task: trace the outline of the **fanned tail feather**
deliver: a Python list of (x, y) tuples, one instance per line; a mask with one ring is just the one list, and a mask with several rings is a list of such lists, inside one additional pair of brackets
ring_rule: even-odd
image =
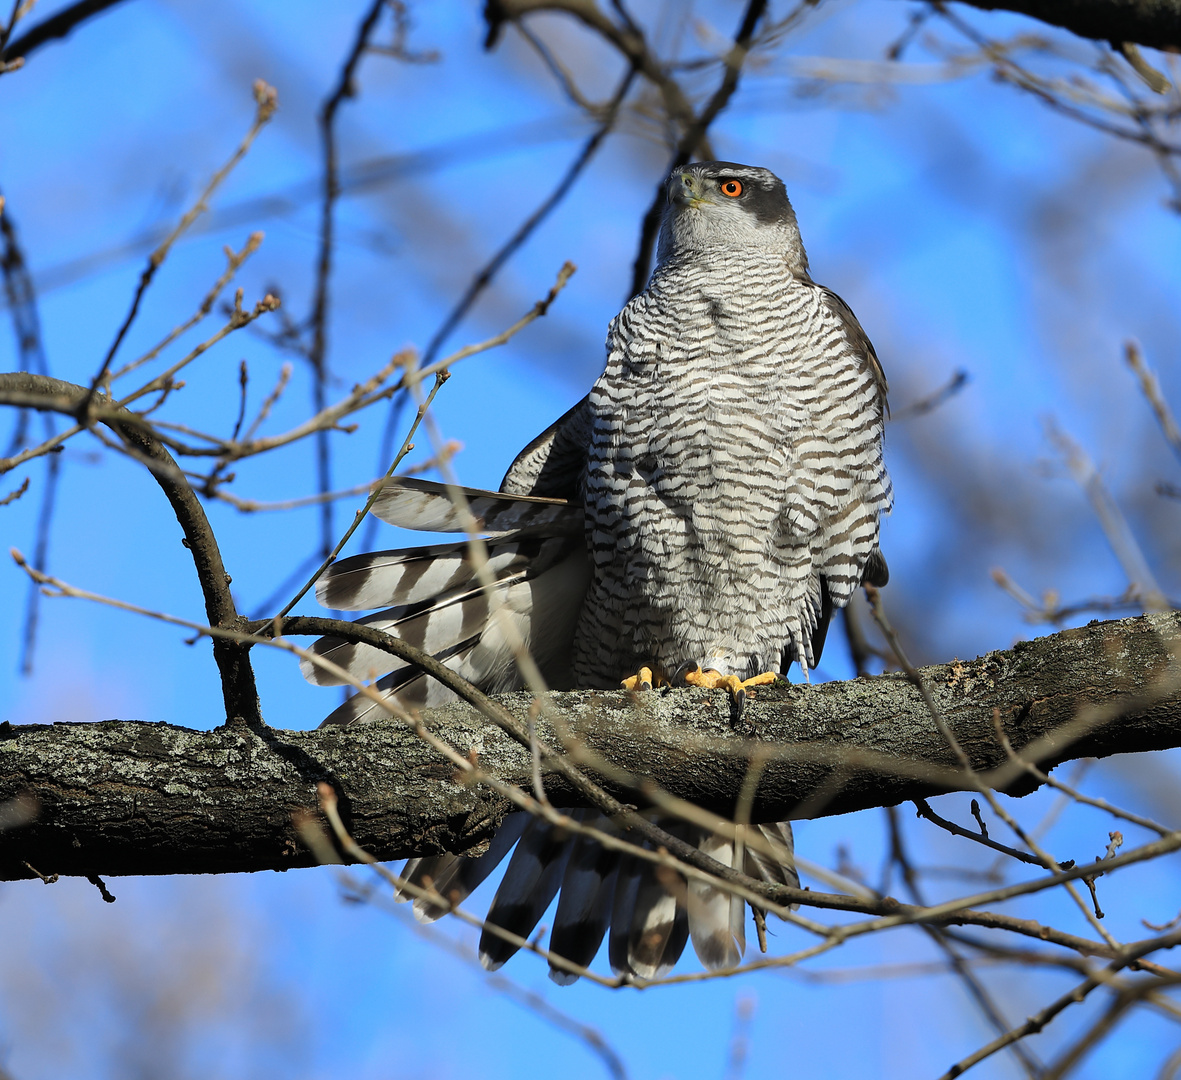
[(520, 947), (492, 932), (487, 926), (496, 926), (526, 939), (558, 891), (574, 841), (573, 834), (534, 818), (527, 825), (510, 861), (487, 916), (479, 945), (479, 960), (486, 971), (498, 970)]
[(748, 845), (745, 852), (745, 872), (750, 876), (762, 879), (770, 883), (799, 888), (800, 881), (794, 861), (794, 839), (790, 823), (781, 822), (754, 826), (774, 853), (774, 858)]
[[(619, 862), (619, 853), (604, 846), (592, 837), (583, 834), (578, 837), (571, 852), (562, 883), (548, 950), (583, 967), (588, 966), (600, 947), (610, 919)], [(614, 831), (605, 817), (588, 811), (579, 811), (579, 819), (601, 830)], [(549, 976), (560, 985), (571, 985), (579, 976), (550, 963)]]
[(621, 928), (626, 935), (628, 968), (642, 979), (657, 979), (668, 973), (679, 959), (689, 938), (689, 929), (684, 890), (684, 880), (672, 869), (645, 861), (640, 871), (634, 906), (629, 923)]
[[(493, 572), (500, 575), (494, 587), (492, 604), (484, 589), (472, 580), (450, 593), (388, 609), (360, 619), (359, 623), (388, 633), (429, 654), (486, 692), (500, 692), (520, 686), (512, 639), (523, 640), (549, 684), (568, 685), (571, 646), (581, 598), (590, 572), (582, 545), (566, 538), (550, 538), (535, 542), (505, 545), (512, 551), (493, 547)], [(433, 707), (454, 699), (453, 693), (406, 661), (375, 646), (326, 636), (313, 643), (311, 652), (333, 662), (355, 680), (377, 680), (377, 688), (403, 708)], [(384, 710), (365, 695), (355, 695), (324, 722), (336, 724), (376, 720), (386, 715)], [(346, 680), (306, 659), (301, 661), (302, 674), (316, 685), (339, 685)], [(364, 585), (361, 590), (372, 596), (374, 589)]]
[[(745, 949), (744, 919), (746, 902), (719, 885), (692, 878), (687, 884), (687, 912), (690, 932), (696, 954), (704, 966), (711, 970), (735, 967), (740, 961)], [(707, 832), (699, 832), (696, 838), (697, 848), (723, 865), (731, 868), (735, 866), (735, 841)]]
[[(432, 888), (454, 905), (461, 904), (494, 870), (517, 842), (531, 817), (527, 813), (519, 812), (507, 816), (493, 837), (485, 853), (475, 858), (449, 854), (410, 860), (404, 866), (401, 876), (411, 884), (424, 888)], [(401, 902), (412, 899), (415, 918), (422, 923), (433, 922), (447, 913), (448, 909), (423, 898), (411, 896), (407, 891), (397, 890), (395, 900)]]
[[(329, 609), (355, 611), (409, 605), (432, 600), (472, 585), (477, 581), (476, 565), (469, 543), (462, 542), (388, 551), (373, 552), (342, 559), (328, 569), (316, 584), (317, 601)], [(538, 538), (489, 542), (487, 566), (493, 579), (502, 579), (519, 572), (551, 564), (553, 551), (564, 546), (559, 538)]]
[[(684, 878), (673, 869), (629, 854), (621, 859), (614, 892), (608, 950), (610, 963), (616, 974), (628, 974), (647, 979), (659, 978), (673, 967), (682, 953), (689, 936)], [(683, 838), (688, 835), (688, 827), (679, 822), (660, 822), (667, 831)]]

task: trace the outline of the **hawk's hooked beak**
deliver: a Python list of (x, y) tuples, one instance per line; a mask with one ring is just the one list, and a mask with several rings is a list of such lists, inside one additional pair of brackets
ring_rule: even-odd
[(685, 171), (670, 178), (667, 187), (667, 197), (670, 205), (689, 206), (695, 208), (703, 204), (713, 202), (705, 197), (703, 187), (700, 180), (693, 173)]

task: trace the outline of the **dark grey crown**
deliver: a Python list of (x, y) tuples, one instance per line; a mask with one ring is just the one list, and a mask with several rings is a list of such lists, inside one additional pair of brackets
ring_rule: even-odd
[(768, 169), (720, 160), (694, 163), (675, 171), (672, 178), (687, 172), (692, 172), (704, 179), (722, 183), (729, 179), (737, 179), (744, 185), (744, 192), (734, 201), (763, 223), (770, 224), (791, 220), (795, 218), (783, 181)]

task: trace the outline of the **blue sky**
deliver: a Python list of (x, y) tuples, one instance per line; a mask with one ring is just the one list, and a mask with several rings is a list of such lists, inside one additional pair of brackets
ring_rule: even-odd
[[(1060, 118), (984, 74), (917, 85), (808, 92), (783, 57), (877, 59), (908, 19), (910, 4), (831, 3), (747, 80), (713, 133), (719, 157), (770, 166), (787, 181), (816, 279), (836, 289), (859, 315), (889, 373), (896, 411), (966, 369), (969, 387), (929, 417), (892, 424), (887, 446), (898, 502), (882, 541), (894, 575), (886, 598), (918, 657), (971, 656), (1036, 632), (987, 576), (1001, 564), (1034, 593), (1119, 594), (1126, 584), (1096, 522), (1042, 435), (1051, 415), (1099, 462), (1167, 592), (1180, 595), (1178, 506), (1152, 494), (1156, 479), (1178, 481), (1177, 469), (1121, 360), (1121, 341), (1137, 337), (1173, 403), (1181, 402), (1180, 217), (1163, 206), (1168, 192), (1149, 154)], [(330, 870), (211, 879), (113, 880), (114, 906), (79, 881), (0, 885), (2, 921), (23, 931), (0, 944), (0, 1062), (21, 1078), (126, 1075), (142, 1008), (192, 970), (213, 1003), (173, 1024), (177, 1076), (213, 1062), (219, 1075), (518, 1076), (527, 1061), (572, 1077), (604, 1074), (595, 1056), (491, 989), (480, 971), (447, 955), (379, 907), (346, 903)], [(216, 226), (248, 201), (317, 181), (316, 112), (354, 35), (361, 3), (134, 0), (35, 54), (25, 70), (0, 78), (0, 186), (36, 279), (49, 371), (64, 380), (89, 381), (124, 316), (149, 248), (108, 256), (81, 276), (69, 266), (178, 217), (249, 126), (255, 76), (278, 87), (281, 111), (217, 196), (213, 214), (170, 254), (120, 355), (134, 357), (191, 312), (224, 265), (220, 249), (262, 228), (266, 242), (238, 278), (248, 305), (277, 285), (293, 319), (309, 310), (318, 210), (311, 198), (282, 213)], [(414, 4), (413, 46), (442, 53), (430, 66), (369, 57), (339, 123), (341, 164), (428, 152), (394, 181), (341, 199), (329, 351), (335, 398), (410, 343), (422, 348), (473, 274), (555, 182), (590, 130), (513, 33), (487, 54), (475, 3)], [(463, 362), (436, 401), (441, 432), (465, 444), (454, 464), (464, 483), (494, 487), (516, 451), (582, 395), (601, 368), (604, 327), (626, 297), (639, 222), (668, 156), (649, 130), (634, 122), (608, 144), (562, 205), (509, 265), (449, 343), (455, 347), (503, 329), (545, 294), (565, 259), (580, 268), (550, 314), (501, 349)], [(948, 977), (813, 986), (781, 973), (653, 992), (551, 991), (542, 965), (521, 957), (506, 972), (606, 1034), (636, 1077), (722, 1076), (738, 997), (756, 998), (747, 1074), (934, 1076), (989, 1035)], [(0, 717), (19, 723), (123, 717), (208, 727), (220, 722), (219, 688), (207, 645), (128, 614), (61, 600), (44, 603), (34, 674), (17, 672), (25, 582), (15, 566), (0, 564)], [(144, 470), (79, 441), (66, 451), (49, 567), (72, 584), (186, 617), (201, 618), (201, 597), (169, 510)], [(219, 504), (209, 507), (242, 610), (253, 612), (315, 547), (316, 511), (250, 516)], [(248, 330), (205, 355), (164, 417), (228, 430), (237, 408), (237, 364), (248, 360), (256, 406), (286, 359)], [(336, 699), (305, 684), (287, 655), (256, 655), (265, 716), (275, 727), (314, 728)], [(802, 823), (799, 850), (831, 865), (841, 844), (874, 880), (883, 855), (880, 813)], [(1168, 921), (1177, 878), (1169, 863), (1127, 872), (1107, 884), (1111, 921), (1138, 937), (1137, 918)], [(290, 499), (314, 490), (310, 443), (238, 466), (234, 492), (255, 499)], [(1136, 1075), (1156, 1066), (1176, 1039), (1161, 1020), (1132, 1020), (1080, 1075)], [(1164, 816), (1173, 767), (1167, 754), (1139, 775), (1116, 761), (1095, 766), (1087, 783)], [(618, 69), (580, 30), (553, 19), (542, 24), (595, 95), (606, 95)], [(381, 417), (334, 441), (334, 484), (347, 487), (375, 476)], [(933, 956), (918, 931), (857, 944), (831, 966), (895, 963)], [(36, 466), (28, 496), (0, 510), (3, 543), (31, 553), (44, 469)], [(1064, 858), (1101, 854), (1109, 823), (1074, 811), (1050, 834)], [(1017, 1019), (1068, 985), (1051, 976), (995, 978)], [(309, 382), (299, 365), (270, 429), (283, 430), (308, 414)], [(975, 857), (903, 815), (931, 860), (970, 864)], [(728, 34), (740, 8), (728, 1), (695, 10)], [(1033, 24), (974, 13), (974, 24), (998, 36)], [(836, 640), (821, 674), (846, 678), (850, 664)], [(16, 365), (12, 334), (0, 332), (0, 370)], [(1036, 794), (1017, 807), (1033, 821), (1051, 800)], [(1067, 1037), (1090, 1014), (1080, 1009), (1047, 1038)], [(1001, 1056), (979, 1075), (1017, 1075)], [(942, 813), (966, 813), (964, 801), (946, 797)], [(41, 0), (32, 22), (62, 6)], [(338, 506), (338, 529), (359, 503)], [(0, 497), (25, 476), (0, 478)], [(908, 59), (935, 64), (921, 46)]]

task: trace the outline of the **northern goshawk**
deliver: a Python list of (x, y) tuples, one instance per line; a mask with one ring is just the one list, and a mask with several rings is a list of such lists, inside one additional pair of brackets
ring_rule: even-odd
[[(872, 346), (850, 310), (836, 294), (812, 281), (795, 216), (782, 182), (766, 169), (708, 161), (679, 168), (669, 179), (656, 266), (645, 290), (631, 300), (608, 328), (606, 369), (586, 397), (517, 456), (498, 492), (465, 492), (484, 537), (500, 615), (493, 619), (467, 543), (359, 555), (336, 563), (317, 585), (317, 598), (330, 609), (382, 610), (362, 620), (431, 653), (484, 691), (499, 692), (523, 685), (501, 618), (510, 618), (552, 689), (603, 688), (685, 682), (728, 686), (735, 695), (798, 662), (805, 673), (818, 662), (831, 613), (864, 581), (885, 585), (887, 569), (878, 547), (879, 521), (893, 501), (882, 453), (887, 383)], [(527, 938), (556, 893), (559, 898), (549, 948), (580, 965), (589, 964), (609, 927), (609, 959), (615, 971), (652, 979), (672, 967), (690, 936), (702, 962), (713, 969), (736, 965), (744, 949), (745, 904), (701, 881), (672, 883), (655, 866), (517, 813), (506, 820), (484, 857), (442, 856), (411, 861), (404, 873), (458, 903), (517, 845), (487, 919)], [(453, 695), (411, 666), (373, 647), (326, 638), (315, 649), (360, 679), (371, 679), (406, 708), (433, 706)], [(798, 885), (787, 822), (756, 826), (767, 843), (736, 853), (732, 841), (677, 821), (663, 825), (729, 865), (766, 880)], [(463, 530), (465, 520), (441, 485), (404, 480), (386, 484), (372, 511), (389, 523), (425, 531)], [(347, 723), (385, 715), (373, 701), (355, 695), (324, 722)], [(498, 968), (517, 949), (485, 930), (479, 950), (486, 968)], [(418, 899), (415, 914), (429, 921), (444, 910)], [(305, 661), (304, 674), (321, 685), (337, 681)], [(559, 983), (576, 977), (551, 967)]]

